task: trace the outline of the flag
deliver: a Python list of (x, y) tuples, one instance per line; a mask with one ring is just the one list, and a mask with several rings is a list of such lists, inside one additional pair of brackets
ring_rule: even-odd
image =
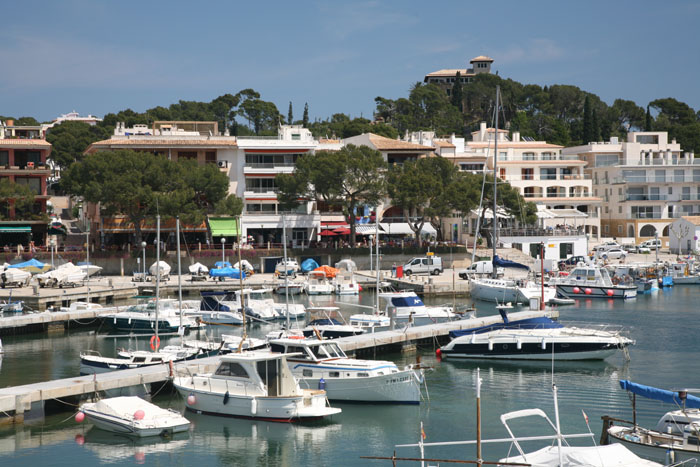
[(585, 420), (588, 425), (589, 423), (589, 419), (587, 415), (583, 410), (582, 408), (582, 413)]

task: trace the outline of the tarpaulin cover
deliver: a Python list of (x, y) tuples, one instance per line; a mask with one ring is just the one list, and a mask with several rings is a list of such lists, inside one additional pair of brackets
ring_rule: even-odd
[(318, 263), (313, 259), (309, 258), (302, 262), (301, 267), (301, 271), (305, 273), (307, 273), (319, 267)]
[[(661, 389), (632, 382), (628, 380), (620, 380), (619, 382), (622, 389), (626, 390), (638, 395), (652, 399), (681, 406), (684, 404), (678, 396), (678, 392), (670, 391)], [(700, 408), (700, 398), (688, 394), (685, 403), (685, 408)]]
[[(214, 268), (209, 271), (209, 275), (212, 277), (227, 277), (235, 279), (240, 279), (240, 270), (235, 268), (227, 267), (222, 268)], [(243, 279), (247, 278), (246, 277), (245, 272), (243, 272)]]
[(525, 265), (512, 261), (500, 258), (498, 255), (495, 255), (493, 261), (493, 265), (497, 267), (501, 267), (518, 268), (522, 269), (529, 270), (529, 267)]
[(322, 271), (325, 273), (326, 277), (330, 279), (335, 278), (335, 277), (340, 271), (339, 269), (331, 267), (327, 265), (323, 265), (314, 269), (314, 271)]

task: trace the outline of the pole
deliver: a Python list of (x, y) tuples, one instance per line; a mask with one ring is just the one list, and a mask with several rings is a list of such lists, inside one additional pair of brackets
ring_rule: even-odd
[(558, 450), (559, 462), (559, 466), (563, 466), (562, 447), (562, 436), (560, 427), (560, 423), (558, 403), (558, 395), (557, 388), (555, 384), (552, 385), (554, 397), (555, 418), (557, 437)]
[(178, 279), (178, 296), (180, 323), (179, 322), (178, 332), (181, 336), (181, 345), (184, 345), (184, 331), (183, 320), (182, 299), (181, 276), (181, 265), (180, 242), (180, 226), (179, 215), (176, 218), (176, 235), (177, 257)]
[(222, 247), (222, 268), (224, 267), (225, 257), (225, 238), (222, 237), (221, 241)]
[(545, 297), (544, 292), (544, 244), (542, 241), (541, 244), (540, 256), (541, 270), (541, 289), (540, 310), (544, 311), (545, 307), (544, 300)]
[(242, 343), (247, 337), (246, 319), (245, 310), (245, 302), (243, 290), (243, 268), (241, 256), (241, 232), (242, 234), (241, 218), (239, 215), (237, 219), (238, 235), (238, 253), (239, 275), (239, 282), (241, 305), (241, 310), (243, 325), (243, 337)]
[(378, 207), (375, 210), (375, 242), (377, 267), (376, 268), (376, 314), (379, 315), (379, 298), (380, 276), (380, 270), (379, 247), (379, 234), (378, 211)]
[[(86, 270), (89, 274), (89, 266), (90, 262), (89, 257), (90, 248), (89, 235), (90, 231), (89, 229), (89, 225), (88, 223), (88, 228), (86, 232), (86, 259), (87, 265)], [(88, 273), (86, 278), (87, 294), (87, 302), (90, 303), (90, 294), (89, 279), (89, 275)]]
[(285, 292), (286, 314), (286, 320), (287, 330), (289, 330), (291, 326), (290, 322), (289, 305), (288, 275), (289, 271), (288, 267), (287, 252), (286, 229), (286, 221), (284, 213), (281, 218), (283, 226), (283, 246), (284, 262)]
[(480, 370), (481, 369), (477, 368), (476, 379), (476, 418), (477, 427), (476, 428), (477, 437), (476, 442), (476, 447), (477, 465), (482, 465), (481, 436), (481, 414), (480, 397), (481, 385)]
[(157, 246), (156, 251), (156, 288), (155, 311), (155, 334), (156, 338), (155, 341), (157, 344), (159, 339), (158, 337), (159, 321), (158, 323), (159, 305), (159, 300), (160, 278), (161, 275), (160, 266), (160, 215), (156, 215), (156, 223), (157, 231), (156, 242)]
[[(499, 135), (498, 133), (499, 119), (499, 100), (500, 86), (496, 86), (496, 108), (495, 125), (494, 148), (494, 176), (493, 199), (493, 218), (492, 249), (492, 262), (495, 261), (496, 253), (496, 248), (498, 236), (497, 205), (497, 194), (498, 174), (497, 170), (498, 148), (497, 144)], [(494, 264), (492, 272), (492, 277), (497, 278), (497, 269)]]
[(142, 241), (141, 246), (142, 246), (143, 262), (143, 272), (142, 281), (145, 282), (146, 280), (146, 247), (147, 245), (145, 241)]

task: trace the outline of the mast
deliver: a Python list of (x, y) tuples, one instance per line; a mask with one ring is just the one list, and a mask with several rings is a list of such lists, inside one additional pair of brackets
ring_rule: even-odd
[(288, 278), (288, 268), (286, 238), (286, 225), (284, 213), (281, 218), (283, 226), (283, 246), (284, 262), (285, 292), (286, 314), (286, 322), (287, 330), (289, 330), (291, 326), (290, 322), (289, 307), (289, 301)]
[(481, 389), (481, 385), (482, 381), (480, 377), (480, 368), (477, 368), (476, 377), (476, 423), (477, 425), (476, 430), (477, 436), (476, 443), (476, 447), (477, 465), (480, 466), (483, 464), (482, 456), (481, 437), (481, 406), (480, 401)]
[(159, 298), (160, 278), (161, 274), (160, 267), (160, 216), (159, 213), (156, 217), (156, 221), (157, 233), (156, 242), (157, 246), (156, 251), (156, 288), (155, 311), (155, 340), (157, 343), (159, 339), (158, 334), (159, 324), (158, 320), (159, 308)]
[(177, 257), (178, 279), (178, 295), (179, 311), (180, 323), (178, 328), (178, 332), (181, 336), (181, 345), (184, 345), (184, 329), (183, 320), (182, 299), (181, 276), (181, 264), (180, 241), (180, 226), (179, 215), (176, 218), (176, 233)]
[[(86, 232), (86, 263), (87, 261), (86, 269), (87, 275), (86, 279), (87, 293), (87, 303), (90, 304), (90, 296), (89, 277), (90, 279), (89, 270), (90, 262), (89, 258), (90, 246), (89, 240), (90, 226), (88, 222), (88, 228)], [(53, 253), (52, 255), (52, 267), (53, 265)]]
[[(494, 175), (493, 198), (493, 213), (492, 250), (492, 263), (495, 261), (498, 232), (497, 209), (497, 194), (498, 174), (497, 169), (498, 147), (499, 106), (499, 100), (500, 86), (496, 86), (496, 107), (495, 126), (494, 149)], [(492, 273), (492, 277), (497, 278), (497, 269), (494, 263)]]
[(376, 314), (379, 315), (379, 297), (380, 275), (380, 270), (379, 247), (379, 233), (378, 212), (378, 208), (375, 208), (375, 241), (376, 255), (375, 253), (377, 263), (376, 272)]
[(241, 301), (241, 311), (243, 324), (243, 332), (242, 343), (247, 337), (246, 319), (245, 308), (245, 300), (243, 290), (243, 267), (241, 257), (241, 238), (242, 234), (241, 223), (241, 218), (239, 215), (237, 219), (238, 241), (238, 254), (239, 276), (240, 299)]

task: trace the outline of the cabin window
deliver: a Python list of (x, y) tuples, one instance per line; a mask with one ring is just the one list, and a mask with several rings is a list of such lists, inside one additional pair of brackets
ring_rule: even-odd
[(158, 362), (162, 362), (162, 358), (153, 358), (151, 361), (155, 363)]
[(270, 345), (270, 349), (272, 352), (279, 353), (285, 353), (285, 348), (283, 345), (279, 344), (272, 344)]
[(356, 375), (359, 377), (369, 377), (369, 374), (365, 372), (361, 372)]
[(142, 363), (146, 361), (145, 357), (136, 357), (133, 359), (133, 363)]
[(338, 372), (329, 372), (329, 377), (336, 378), (340, 377), (340, 373)]
[(313, 371), (309, 369), (304, 369), (302, 372), (302, 376), (305, 377), (312, 377), (313, 375)]
[(220, 376), (232, 376), (246, 378), (250, 378), (247, 372), (239, 363), (233, 362), (222, 362), (215, 372), (215, 375)]

